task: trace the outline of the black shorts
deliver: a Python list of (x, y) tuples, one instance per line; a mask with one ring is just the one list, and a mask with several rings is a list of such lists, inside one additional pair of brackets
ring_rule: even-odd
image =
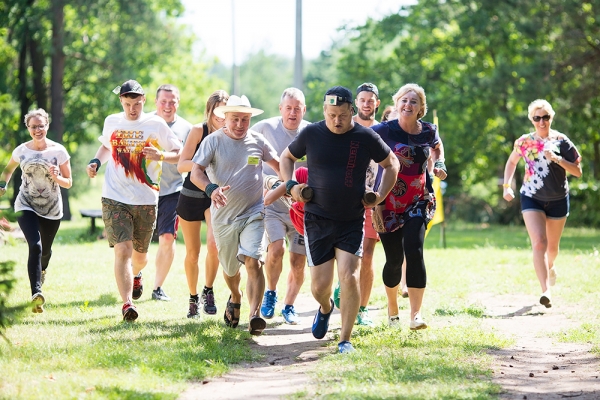
[(177, 215), (184, 220), (189, 222), (198, 221), (205, 221), (205, 211), (210, 208), (211, 203), (211, 199), (206, 197), (198, 198), (180, 194), (176, 209)]
[(521, 208), (522, 212), (531, 211), (545, 213), (548, 219), (562, 219), (568, 217), (570, 209), (569, 195), (562, 199), (550, 201), (543, 201), (521, 194), (520, 198), (521, 200)]
[(179, 192), (168, 194), (169, 195), (159, 196), (158, 205), (157, 223), (156, 228), (158, 236), (168, 233), (173, 234), (176, 238), (176, 233), (178, 229), (178, 223), (176, 209), (179, 196)]
[(363, 228), (364, 224), (364, 217), (355, 220), (347, 221), (339, 221), (326, 218), (305, 211), (304, 222), (304, 233), (307, 257), (309, 266), (321, 265), (335, 257), (335, 248), (339, 249), (358, 256), (362, 257), (362, 247), (364, 232)]

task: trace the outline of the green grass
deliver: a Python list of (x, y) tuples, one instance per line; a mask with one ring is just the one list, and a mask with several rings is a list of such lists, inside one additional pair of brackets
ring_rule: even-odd
[[(141, 317), (133, 324), (121, 322), (120, 303), (113, 273), (113, 252), (106, 243), (88, 234), (89, 220), (79, 217), (78, 208), (99, 208), (98, 188), (72, 204), (73, 221), (63, 223), (55, 242), (53, 255), (44, 289), (47, 300), (46, 313), (35, 315), (28, 311), (6, 332), (11, 344), (0, 341), (0, 399), (75, 398), (175, 399), (191, 382), (226, 373), (233, 364), (259, 358), (249, 347), (250, 336), (244, 323), (236, 330), (227, 329), (222, 322), (222, 307), (227, 299), (226, 286), (219, 273), (215, 286), (219, 315), (192, 322), (186, 318), (188, 292), (183, 268), (184, 242), (178, 241), (175, 261), (164, 287), (172, 302), (157, 302), (149, 300), (154, 278), (154, 261), (157, 245), (151, 244), (149, 263), (144, 272), (145, 293), (137, 305)], [(352, 342), (359, 351), (344, 358), (333, 354), (336, 341), (331, 342), (332, 354), (324, 356), (315, 372), (317, 387), (295, 394), (294, 398), (403, 398), (480, 399), (495, 398), (500, 389), (491, 382), (489, 350), (509, 346), (511, 342), (482, 327), (486, 306), (473, 298), (474, 293), (494, 295), (523, 294), (531, 296), (531, 305), (537, 301), (540, 289), (532, 267), (528, 239), (523, 226), (503, 227), (452, 225), (446, 231), (447, 249), (441, 248), (439, 226), (434, 227), (427, 240), (425, 253), (429, 283), (422, 310), (431, 329), (411, 333), (406, 326), (408, 322), (407, 301), (400, 298), (402, 329), (392, 329), (382, 324), (373, 330), (355, 329)], [(559, 340), (592, 343), (596, 352), (600, 352), (598, 313), (592, 305), (600, 303), (600, 262), (597, 230), (566, 228), (557, 264), (560, 269), (559, 282), (553, 293), (557, 307), (568, 308), (571, 317), (582, 319), (580, 327), (559, 333)], [(0, 247), (0, 261), (15, 260), (17, 285), (9, 300), (12, 305), (26, 302), (30, 296), (26, 267), (27, 249), (24, 243)], [(378, 245), (375, 256), (376, 278), (370, 305), (385, 309), (386, 303), (381, 277), (384, 254)], [(301, 292), (310, 293), (309, 274)], [(248, 307), (242, 304), (242, 321), (246, 320)]]

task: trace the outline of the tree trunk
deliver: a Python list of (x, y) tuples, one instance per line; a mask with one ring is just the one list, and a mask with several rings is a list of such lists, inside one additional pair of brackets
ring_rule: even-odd
[(27, 39), (30, 55), (32, 71), (33, 89), (34, 98), (38, 108), (41, 108), (48, 112), (48, 103), (47, 88), (44, 82), (44, 76), (45, 58), (38, 40), (34, 38), (36, 32), (30, 32)]
[[(63, 83), (65, 63), (64, 44), (64, 0), (52, 0), (52, 49), (51, 72), (51, 82), (50, 89), (52, 122), (50, 128), (50, 132), (57, 142), (63, 143), (64, 121), (64, 109), (63, 105), (64, 99), (64, 94)], [(68, 190), (61, 188), (61, 192), (63, 203), (63, 220), (71, 220), (72, 217), (70, 207)]]
[[(18, 100), (20, 105), (21, 117), (19, 122), (24, 121), (24, 117), (28, 112), (30, 104), (30, 100), (27, 94), (27, 45), (28, 27), (25, 26), (19, 51), (18, 64)], [(13, 207), (22, 181), (21, 172), (20, 168), (17, 168), (13, 173), (11, 181), (13, 185), (13, 197), (11, 200), (11, 207)], [(15, 135), (15, 147), (26, 140), (23, 134), (23, 128), (17, 128)], [(18, 126), (21, 127), (20, 123)]]

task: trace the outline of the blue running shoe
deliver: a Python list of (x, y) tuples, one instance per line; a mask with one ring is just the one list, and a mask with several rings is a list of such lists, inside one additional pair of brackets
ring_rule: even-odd
[(285, 305), (281, 312), (284, 319), (287, 324), (296, 325), (300, 320), (299, 316), (297, 314), (293, 305)]
[(341, 289), (340, 287), (340, 283), (339, 280), (334, 290), (334, 303), (336, 308), (340, 309), (340, 301), (341, 297), (340, 293)]
[(343, 341), (338, 344), (338, 349), (340, 354), (350, 353), (355, 351), (355, 350), (352, 345), (349, 341)]
[(328, 330), (329, 322), (330, 317), (334, 309), (334, 303), (333, 299), (330, 299), (331, 309), (329, 313), (325, 314), (321, 313), (321, 308), (319, 308), (313, 322), (312, 329), (312, 333), (314, 337), (318, 339), (322, 339), (326, 334)]
[(277, 302), (277, 296), (276, 291), (266, 290), (264, 294), (263, 300), (261, 308), (261, 313), (265, 319), (269, 319), (273, 318), (275, 311), (275, 306)]

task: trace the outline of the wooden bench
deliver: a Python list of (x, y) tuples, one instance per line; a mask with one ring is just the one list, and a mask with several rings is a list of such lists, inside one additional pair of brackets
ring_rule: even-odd
[(90, 234), (94, 234), (96, 229), (95, 219), (98, 218), (102, 218), (102, 210), (98, 209), (81, 209), (80, 212), (81, 216), (85, 218), (91, 218), (91, 221)]

